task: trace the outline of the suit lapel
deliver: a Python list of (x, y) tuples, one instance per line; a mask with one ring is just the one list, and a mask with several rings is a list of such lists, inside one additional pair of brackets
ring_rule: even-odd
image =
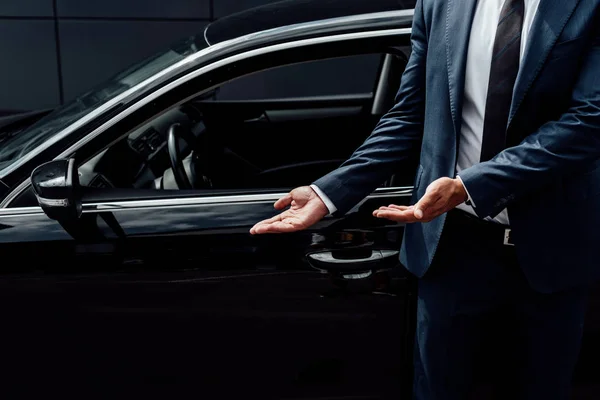
[(466, 62), (471, 28), (475, 11), (477, 0), (448, 0), (446, 14), (446, 29), (445, 33), (446, 47), (446, 57), (448, 74), (451, 109), (455, 132), (457, 139), (460, 127), (461, 115), (464, 93)]
[(509, 117), (509, 125), (510, 125), (524, 98), (541, 69), (551, 50), (574, 11), (580, 0), (542, 0), (540, 4), (532, 26), (531, 28), (523, 62), (514, 89), (511, 111)]

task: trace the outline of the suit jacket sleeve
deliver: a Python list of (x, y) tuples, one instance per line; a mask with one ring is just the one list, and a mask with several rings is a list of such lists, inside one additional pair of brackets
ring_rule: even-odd
[(411, 36), (412, 52), (401, 80), (401, 84), (395, 100), (395, 105), (379, 122), (370, 136), (353, 154), (350, 158), (337, 169), (313, 183), (320, 188), (336, 207), (338, 214), (344, 214), (377, 188), (382, 183), (391, 176), (400, 163), (412, 157), (419, 148), (423, 133), (425, 90), (425, 73), (427, 49), (427, 36), (422, 7), (422, 0), (418, 0), (415, 9)]
[(543, 125), (534, 133), (525, 138), (518, 146), (507, 148), (490, 161), (481, 163), (461, 171), (460, 175), (475, 205), (475, 211), (480, 217), (495, 216), (510, 203), (550, 183), (558, 177), (577, 171), (600, 157), (600, 30), (595, 35), (573, 90), (570, 108), (558, 120), (549, 122)]

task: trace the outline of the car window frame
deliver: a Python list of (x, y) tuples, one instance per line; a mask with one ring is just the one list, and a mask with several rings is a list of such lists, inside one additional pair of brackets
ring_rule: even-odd
[[(218, 60), (212, 63), (190, 71), (117, 113), (63, 151), (53, 159), (69, 158), (75, 156), (90, 143), (109, 130), (125, 126), (135, 115), (147, 113), (153, 104), (158, 104), (158, 100), (168, 98), (180, 89), (188, 85), (193, 86), (196, 81), (206, 77), (210, 73), (235, 68), (238, 63), (289, 51), (320, 46), (327, 48), (336, 44), (349, 45), (371, 40), (380, 40), (385, 43), (381, 48), (369, 48), (370, 53), (382, 53), (384, 48), (391, 50), (400, 46), (410, 45), (411, 28), (395, 28), (328, 35), (273, 44), (262, 48), (252, 49)], [(168, 107), (154, 112), (141, 122), (137, 122), (138, 126), (143, 124), (165, 112), (186, 102), (227, 82), (224, 80), (207, 87), (197, 90), (193, 94), (177, 100)], [(13, 209), (30, 207), (11, 207), (12, 203), (30, 187), (29, 176), (19, 184), (0, 204), (0, 209), (9, 208)], [(366, 52), (356, 52), (356, 45), (353, 54), (350, 50), (347, 55), (358, 54), (366, 54)], [(204, 196), (200, 194), (196, 197), (210, 198), (210, 195)], [(229, 80), (242, 76), (246, 72), (237, 75)], [(77, 161), (78, 166), (88, 160)], [(171, 194), (166, 194), (165, 198), (172, 198)], [(394, 189), (405, 190), (406, 186)], [(113, 142), (126, 135), (122, 134)], [(133, 126), (125, 131), (130, 132)]]

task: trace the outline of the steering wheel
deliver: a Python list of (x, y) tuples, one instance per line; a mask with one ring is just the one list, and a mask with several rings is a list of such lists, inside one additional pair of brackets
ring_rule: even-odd
[[(178, 123), (170, 125), (168, 132), (168, 148), (169, 158), (174, 177), (178, 187), (182, 190), (189, 189), (193, 189), (193, 185), (190, 180), (184, 166), (180, 145), (180, 139), (183, 139), (190, 148), (192, 148), (193, 140), (191, 133), (184, 129), (182, 125)], [(193, 168), (189, 168), (192, 170), (193, 174)]]

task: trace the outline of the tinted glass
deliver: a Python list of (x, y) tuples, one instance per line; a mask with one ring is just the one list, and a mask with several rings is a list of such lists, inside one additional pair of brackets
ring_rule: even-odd
[[(364, 140), (371, 132), (378, 119), (372, 112), (373, 93), (377, 82), (383, 54), (365, 54), (286, 65), (240, 77), (221, 86), (214, 100), (203, 96), (159, 116), (132, 132), (123, 140), (85, 164), (80, 170), (82, 185), (99, 188), (142, 189), (201, 189), (207, 193), (237, 190), (267, 190), (293, 187), (316, 179), (339, 166)], [(173, 175), (173, 159), (182, 161), (187, 179)], [(180, 138), (180, 149), (168, 149), (168, 136), (177, 132)], [(302, 137), (283, 152), (272, 151), (293, 137)], [(175, 123), (180, 126), (176, 131), (170, 132)]]
[(374, 89), (381, 60), (381, 54), (371, 54), (345, 57), (283, 66), (245, 76), (221, 86), (216, 99), (221, 101), (232, 100), (256, 100), (302, 98), (308, 98), (326, 96), (370, 94)]

